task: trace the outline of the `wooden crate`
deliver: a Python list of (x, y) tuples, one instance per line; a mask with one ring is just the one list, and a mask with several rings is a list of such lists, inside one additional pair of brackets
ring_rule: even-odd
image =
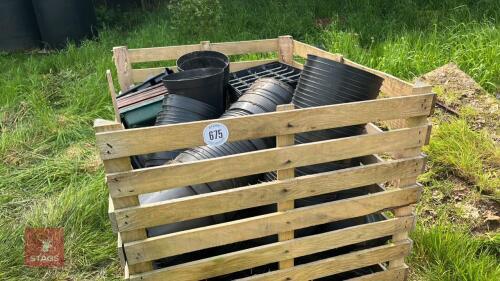
[[(118, 252), (125, 271), (125, 278), (131, 280), (201, 280), (272, 263), (279, 263), (279, 270), (251, 276), (243, 280), (310, 280), (371, 265), (380, 265), (382, 271), (351, 280), (405, 280), (408, 271), (403, 258), (409, 254), (412, 245), (407, 235), (415, 224), (414, 205), (419, 199), (421, 187), (416, 181), (424, 166), (424, 156), (419, 149), (429, 141), (430, 129), (427, 118), (433, 111), (435, 96), (428, 85), (414, 85), (385, 73), (362, 66), (342, 57), (294, 40), (289, 36), (281, 36), (276, 39), (223, 43), (211, 43), (206, 41), (193, 45), (138, 49), (114, 48), (114, 57), (122, 90), (161, 70), (157, 68), (133, 69), (132, 63), (172, 60), (188, 52), (199, 50), (216, 50), (228, 55), (269, 52), (277, 52), (280, 61), (298, 67), (303, 66), (293, 59), (313, 54), (345, 63), (379, 75), (385, 79), (381, 89), (385, 97), (377, 100), (294, 110), (290, 105), (279, 106), (278, 112), (218, 120), (229, 129), (229, 141), (276, 136), (277, 142), (276, 148), (193, 162), (132, 170), (129, 156), (204, 145), (202, 130), (214, 120), (125, 130), (117, 121), (96, 120), (95, 125), (97, 145), (104, 163), (109, 194), (109, 215), (114, 229), (118, 234)], [(138, 195), (182, 186), (261, 173), (277, 170), (278, 180), (259, 184), (139, 206)], [(146, 228), (263, 205), (278, 203), (278, 212), (150, 238), (146, 237)], [(279, 242), (211, 257), (165, 268), (153, 270), (152, 261), (162, 258), (250, 239), (267, 236), (278, 233)], [(365, 224), (301, 238), (294, 239), (292, 230), (389, 210), (395, 215), (383, 221)], [(364, 135), (299, 145), (292, 144), (294, 134), (308, 131), (346, 126), (356, 124), (368, 124)], [(294, 266), (294, 258), (386, 236), (392, 236), (391, 243), (305, 264)], [(293, 209), (293, 200), (368, 185), (378, 187), (370, 194), (297, 209)], [(363, 157), (363, 166), (295, 178), (292, 168), (355, 157)], [(272, 60), (231, 62), (231, 71), (266, 63)], [(384, 132), (371, 122), (389, 121), (390, 129)], [(383, 153), (392, 157), (385, 160), (377, 155)], [(391, 188), (383, 187), (385, 182), (393, 183)]]

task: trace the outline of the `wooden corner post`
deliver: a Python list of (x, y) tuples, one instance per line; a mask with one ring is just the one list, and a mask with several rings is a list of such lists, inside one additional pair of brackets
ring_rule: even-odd
[(122, 92), (128, 90), (133, 83), (132, 70), (132, 66), (128, 54), (128, 48), (125, 46), (113, 47), (113, 57), (117, 72), (119, 84)]
[(279, 36), (278, 41), (278, 53), (279, 61), (287, 64), (292, 65), (293, 64), (293, 60), (294, 44), (292, 36), (288, 35), (284, 35), (286, 36)]
[[(429, 138), (431, 131), (431, 126), (429, 125), (427, 116), (421, 116), (419, 117), (415, 117), (404, 119), (405, 127), (412, 128), (428, 125), (427, 130), (422, 129), (422, 131), (418, 134), (426, 134), (425, 142), (421, 143), (419, 147), (411, 148), (396, 153), (394, 158), (399, 159), (413, 157), (417, 156), (421, 154), (421, 147), (428, 144)], [(409, 205), (394, 209), (394, 215), (397, 217), (405, 217), (414, 215), (415, 207), (414, 205)], [(406, 188), (417, 184), (417, 176), (413, 176), (406, 178), (401, 178), (397, 184), (397, 188)], [(412, 93), (415, 94), (426, 94), (431, 93), (431, 87), (427, 85), (414, 86)], [(389, 262), (389, 269), (397, 269), (405, 266), (404, 257), (402, 258), (396, 259)], [(409, 239), (409, 235), (408, 231), (405, 231), (394, 234), (392, 238), (393, 242), (403, 241)], [(426, 102), (425, 98), (421, 106), (425, 108), (427, 100)], [(435, 95), (431, 104), (433, 108), (435, 100)], [(432, 115), (432, 107), (430, 111)]]
[(205, 51), (211, 50), (211, 45), (210, 41), (201, 41), (200, 44), (200, 50)]
[[(132, 168), (129, 157), (125, 157), (109, 160), (104, 160), (103, 163), (106, 174), (120, 172), (130, 171)], [(96, 133), (124, 130), (122, 123), (99, 119), (94, 122), (94, 129)], [(111, 198), (110, 202), (114, 206), (110, 209), (118, 209), (135, 206), (139, 206), (139, 200), (137, 195), (118, 198)], [(134, 231), (121, 232), (121, 237), (122, 243), (131, 242), (148, 238), (145, 229), (132, 230)], [(145, 262), (128, 266), (128, 270), (130, 274), (145, 272), (152, 270), (152, 262)], [(110, 214), (111, 217), (114, 214)]]
[[(279, 147), (289, 146), (294, 144), (294, 134), (290, 134), (286, 135), (280, 135), (276, 137), (276, 146)], [(277, 180), (283, 180), (295, 177), (294, 168), (287, 168), (289, 169), (277, 170)], [(287, 200), (289, 201), (278, 202), (277, 207), (277, 211), (280, 212), (289, 210), (294, 209), (294, 200)], [(289, 231), (278, 233), (279, 241), (283, 241), (290, 240), (294, 238), (294, 231), (293, 230)], [(288, 260), (283, 260), (279, 262), (280, 269), (290, 268), (294, 266), (294, 262), (293, 258)], [(279, 105), (276, 110), (278, 111), (294, 110), (294, 104), (286, 104), (284, 105)]]

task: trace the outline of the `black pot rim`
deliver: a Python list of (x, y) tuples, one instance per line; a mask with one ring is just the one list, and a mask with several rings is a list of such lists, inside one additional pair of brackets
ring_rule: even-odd
[(325, 74), (316, 72), (308, 69), (305, 66), (301, 73), (301, 77), (305, 76), (319, 80), (323, 81), (330, 85), (337, 85), (339, 84), (348, 85), (351, 87), (355, 88), (356, 91), (361, 90), (363, 91), (368, 90), (370, 91), (379, 90), (382, 84), (368, 83), (364, 83), (359, 80), (353, 79), (349, 77), (341, 77), (334, 75), (329, 76)]
[[(211, 68), (200, 68), (187, 70), (170, 74), (162, 79), (163, 82), (191, 82), (194, 80), (203, 79), (218, 75), (219, 74), (225, 71), (221, 68), (215, 68), (209, 67)], [(167, 88), (168, 90), (168, 86), (166, 84)]]
[(317, 56), (316, 55), (308, 54), (307, 60), (311, 60), (325, 64), (333, 66), (341, 67), (352, 72), (369, 77), (374, 80), (379, 80), (381, 84), (384, 79), (384, 78), (370, 72), (363, 70), (357, 68), (343, 63), (338, 62), (328, 59)]
[(182, 64), (185, 62), (190, 61), (194, 59), (206, 57), (209, 58), (214, 58), (222, 61), (228, 65), (229, 65), (229, 57), (224, 54), (220, 52), (209, 50), (203, 50), (199, 51), (194, 51), (183, 55), (177, 59), (176, 64), (177, 68), (182, 71)]

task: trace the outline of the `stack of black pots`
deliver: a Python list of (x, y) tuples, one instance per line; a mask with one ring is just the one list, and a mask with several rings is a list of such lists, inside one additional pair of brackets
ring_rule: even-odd
[[(292, 102), (296, 108), (303, 108), (344, 103), (376, 99), (384, 78), (348, 65), (331, 60), (312, 55), (308, 55), (307, 59), (297, 85)], [(364, 130), (364, 125), (355, 125), (346, 127), (296, 134), (295, 143), (306, 143), (352, 136), (362, 134)], [(344, 160), (296, 168), (296, 172), (297, 176), (312, 174), (336, 170), (350, 167), (358, 164), (357, 160), (351, 159)], [(327, 194), (321, 196), (299, 200), (296, 201), (296, 207), (306, 206), (311, 204), (329, 201), (336, 198), (336, 194)], [(273, 179), (274, 175), (268, 176), (268, 179)]]
[[(219, 118), (227, 118), (275, 111), (278, 104), (290, 103), (294, 90), (288, 85), (273, 79), (267, 78), (256, 82), (244, 95)], [(175, 151), (156, 153), (157, 157), (150, 161), (157, 161), (160, 157), (171, 158), (178, 154), (170, 163), (184, 163), (248, 152), (274, 147), (274, 140), (270, 139), (259, 139), (228, 142), (218, 146), (201, 146), (182, 151)], [(261, 179), (260, 175), (249, 176), (200, 184), (141, 195), (140, 200), (141, 204), (152, 203), (180, 197), (217, 191), (258, 183)], [(157, 122), (174, 123), (179, 123), (185, 120), (190, 120), (195, 117), (200, 118), (216, 113), (209, 105), (185, 97), (176, 95), (171, 93), (165, 97), (163, 105), (164, 109), (158, 116)], [(234, 213), (215, 216), (194, 222), (190, 221), (169, 225), (156, 227), (148, 229), (148, 236), (155, 236), (185, 229), (198, 224), (208, 225), (211, 221), (219, 223), (233, 219), (240, 214)], [(183, 119), (177, 116), (189, 115)], [(196, 110), (192, 105), (197, 105)]]
[[(162, 110), (157, 116), (155, 126), (197, 121), (201, 120), (214, 119), (220, 117), (220, 112), (216, 108), (209, 104), (199, 101), (195, 99), (176, 94), (171, 93), (166, 95), (164, 99), (163, 98)], [(144, 167), (152, 167), (162, 165), (168, 161), (174, 159), (182, 151), (180, 150), (160, 152), (150, 154), (145, 157)]]
[[(221, 119), (275, 111), (278, 105), (292, 102), (293, 88), (286, 84), (270, 78), (266, 78), (257, 81), (247, 92), (220, 117)], [(184, 163), (265, 149), (275, 147), (274, 138), (260, 139), (238, 141), (227, 143), (217, 146), (201, 146), (182, 151), (171, 163)], [(141, 204), (148, 204), (176, 198), (217, 191), (259, 183), (262, 179), (262, 175), (255, 175), (229, 179), (177, 188), (141, 195), (139, 197)], [(147, 229), (148, 237), (151, 237), (214, 224), (275, 211), (275, 206), (266, 206), (211, 216), (154, 227)], [(174, 257), (166, 258), (155, 262), (155, 268), (159, 268), (206, 257), (228, 252), (248, 247), (247, 242), (242, 242), (233, 245), (223, 246)], [(183, 111), (177, 110), (179, 106), (176, 102), (176, 113), (168, 114), (174, 108), (170, 105), (178, 100), (177, 96), (170, 94), (165, 99), (164, 104), (165, 114), (160, 113), (157, 120), (183, 122), (179, 119), (171, 119), (176, 115), (187, 114)], [(166, 152), (170, 158), (176, 152)], [(214, 112), (204, 107), (207, 114)], [(263, 243), (262, 239), (251, 243)], [(200, 112), (202, 107), (200, 102)], [(203, 116), (199, 113), (198, 117)]]
[[(256, 81), (245, 94), (240, 97), (237, 102), (233, 103), (229, 109), (221, 116), (221, 119), (225, 118), (234, 117), (271, 112), (275, 111), (278, 105), (283, 104), (290, 103), (293, 93), (293, 89), (288, 85), (271, 78), (264, 78)], [(274, 138), (268, 138), (264, 139), (259, 139), (238, 141), (227, 143), (217, 146), (202, 146), (190, 149), (183, 152), (174, 160), (177, 162), (186, 162), (212, 158), (247, 152), (274, 147), (275, 143)], [(257, 182), (258, 178), (250, 176), (248, 177), (226, 180), (191, 186), (197, 193), (202, 193), (227, 189), (250, 184)]]
[(226, 109), (228, 104), (227, 89), (228, 84), (229, 80), (229, 58), (222, 53), (214, 51), (196, 51), (184, 55), (179, 58), (176, 63), (179, 72), (184, 71), (203, 68), (217, 68), (223, 70), (223, 93), (221, 97), (216, 97), (218, 98), (212, 101), (218, 103), (222, 102), (223, 108)]
[[(183, 55), (177, 61), (177, 67), (179, 72), (162, 76), (162, 80), (169, 93), (164, 97), (162, 110), (157, 116), (155, 125), (163, 125), (212, 119), (218, 118), (225, 110), (225, 101), (224, 90), (227, 84), (227, 80), (229, 76), (229, 61), (228, 57), (221, 53), (212, 51), (198, 51)], [(139, 167), (150, 167), (162, 165), (176, 157), (182, 150), (155, 153), (144, 156), (136, 157)]]

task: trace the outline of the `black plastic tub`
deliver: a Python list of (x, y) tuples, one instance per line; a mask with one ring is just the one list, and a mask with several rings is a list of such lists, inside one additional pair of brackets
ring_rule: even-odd
[(0, 51), (12, 52), (13, 51), (19, 51), (33, 49), (40, 47), (40, 36), (31, 0), (2, 0), (0, 3), (0, 25), (1, 29), (0, 36)]
[(184, 55), (178, 58), (176, 62), (177, 68), (180, 71), (190, 70), (194, 69), (205, 68), (220, 68), (224, 70), (224, 80), (227, 85), (229, 78), (229, 58), (222, 53), (214, 51), (196, 51)]
[(200, 68), (198, 69), (193, 69), (171, 74), (163, 78), (163, 82), (170, 93), (191, 98), (208, 104), (216, 108), (218, 112), (223, 112), (225, 108), (224, 95), (223, 91), (224, 85), (224, 70), (220, 68)]
[(220, 68), (224, 70), (223, 89), (224, 93), (223, 95), (224, 105), (224, 109), (228, 107), (228, 92), (227, 88), (229, 80), (229, 58), (224, 54), (219, 52), (213, 51), (196, 51), (184, 55), (178, 58), (176, 62), (177, 68), (179, 71), (183, 71), (202, 68)]
[(53, 48), (64, 48), (68, 41), (79, 43), (83, 40), (95, 37), (97, 34), (96, 18), (93, 4), (91, 0), (34, 0), (32, 1), (42, 40), (49, 46)]

